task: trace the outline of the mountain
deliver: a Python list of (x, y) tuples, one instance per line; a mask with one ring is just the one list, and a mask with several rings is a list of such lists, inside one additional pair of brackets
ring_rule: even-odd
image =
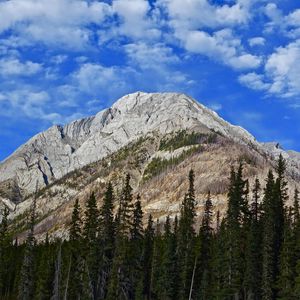
[(100, 199), (107, 180), (114, 180), (117, 191), (122, 183), (122, 176), (127, 172), (131, 173), (135, 192), (141, 193), (145, 210), (159, 217), (178, 212), (186, 184), (184, 180), (189, 168), (193, 168), (198, 176), (196, 180), (200, 214), (202, 197), (209, 189), (214, 195), (214, 199), (221, 209), (226, 206), (226, 187), (230, 166), (235, 165), (241, 160), (245, 162), (245, 174), (252, 179), (256, 176), (263, 180), (269, 168), (274, 166), (276, 157), (281, 153), (287, 161), (288, 167), (289, 184), (294, 187), (300, 177), (300, 154), (292, 151), (285, 151), (275, 143), (260, 143), (249, 133), (241, 127), (232, 125), (224, 120), (211, 110), (202, 105), (187, 95), (175, 93), (146, 93), (138, 92), (122, 97), (111, 107), (100, 112), (94, 116), (75, 121), (64, 126), (56, 125), (33, 137), (0, 164), (0, 200), (13, 210), (11, 216), (18, 219), (18, 231), (22, 231), (24, 224), (24, 216), (32, 201), (32, 195), (37, 187), (39, 191), (38, 211), (40, 217), (38, 229), (41, 234), (48, 230), (65, 232), (63, 228), (69, 217), (74, 198), (79, 197), (82, 202), (91, 190), (97, 190)]
[(43, 187), (57, 179), (74, 170), (96, 161), (118, 150), (134, 140), (151, 132), (157, 132), (164, 134), (181, 129), (194, 129), (213, 130), (223, 135), (239, 142), (256, 144), (255, 139), (246, 131), (239, 127), (230, 125), (213, 112), (186, 95), (170, 93), (162, 94), (148, 94), (139, 92), (124, 97), (117, 101), (112, 107), (100, 112), (95, 116), (78, 120), (64, 126), (55, 125), (46, 131), (36, 135), (4, 161), (0, 166), (0, 182), (11, 181), (19, 189), (22, 194), (33, 192), (36, 186)]

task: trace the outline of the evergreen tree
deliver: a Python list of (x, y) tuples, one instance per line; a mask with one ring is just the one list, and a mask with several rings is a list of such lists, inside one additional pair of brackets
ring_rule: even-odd
[(253, 195), (253, 200), (250, 207), (251, 214), (250, 225), (248, 229), (247, 236), (246, 259), (246, 263), (245, 280), (244, 284), (245, 288), (245, 297), (250, 300), (256, 300), (261, 299), (261, 291), (260, 287), (261, 283), (261, 250), (262, 228), (260, 220), (261, 211), (260, 206), (260, 194), (261, 188), (260, 183), (258, 179), (256, 179), (254, 185), (252, 193)]
[(152, 296), (152, 290), (151, 292), (152, 282), (151, 283), (152, 275), (152, 265), (154, 237), (154, 233), (153, 220), (151, 214), (148, 219), (148, 223), (145, 232), (144, 244), (143, 255), (143, 268), (144, 272), (143, 281), (143, 294), (145, 298), (145, 299), (150, 300)]
[(274, 177), (272, 171), (269, 171), (265, 189), (264, 191), (263, 210), (263, 222), (262, 255), (262, 300), (269, 300), (274, 299), (275, 295), (274, 293), (274, 289), (276, 277), (275, 264), (276, 264), (274, 250), (273, 248), (274, 246), (275, 235), (273, 223), (275, 217), (274, 200), (274, 184), (275, 186)]
[(225, 252), (227, 268), (227, 274), (226, 276), (227, 280), (226, 289), (229, 296), (237, 298), (241, 297), (243, 277), (243, 273), (245, 269), (245, 263), (243, 255), (244, 237), (243, 223), (245, 220), (248, 213), (247, 204), (245, 198), (246, 192), (245, 188), (247, 184), (243, 178), (243, 166), (241, 163), (237, 172), (232, 168), (231, 172), (228, 196), (228, 206), (226, 218), (226, 250)]
[(279, 266), (279, 274), (277, 282), (278, 294), (278, 299), (292, 299), (293, 297), (294, 279), (295, 275), (294, 262), (293, 260), (295, 256), (295, 249), (294, 238), (292, 228), (292, 213), (289, 213), (286, 217), (284, 228), (283, 241), (280, 253)]
[(99, 280), (97, 296), (101, 299), (106, 297), (107, 291), (107, 285), (109, 276), (110, 276), (113, 257), (114, 253), (115, 233), (115, 228), (113, 212), (114, 206), (114, 199), (113, 187), (111, 182), (109, 182), (104, 196), (103, 203), (100, 209), (99, 228), (99, 245), (101, 245), (100, 256)]
[(211, 280), (211, 276), (212, 242), (213, 230), (212, 223), (213, 207), (210, 192), (208, 194), (205, 204), (204, 208), (204, 212), (200, 229), (199, 234), (200, 246), (200, 250), (197, 259), (199, 266), (197, 269), (198, 274), (197, 279), (199, 280), (198, 285), (197, 298), (202, 300), (211, 298), (211, 285), (210, 287)]
[(190, 170), (189, 175), (189, 187), (188, 192), (185, 197), (182, 203), (179, 222), (178, 233), (178, 260), (180, 272), (180, 280), (181, 286), (179, 292), (180, 292), (179, 299), (185, 299), (189, 296), (190, 286), (192, 277), (194, 262), (194, 251), (193, 251), (195, 239), (195, 233), (194, 226), (196, 213), (195, 212), (195, 205), (194, 174), (193, 170)]
[(29, 222), (29, 229), (27, 237), (25, 244), (24, 254), (22, 268), (20, 272), (20, 279), (19, 286), (18, 299), (25, 300), (32, 300), (34, 297), (34, 290), (35, 284), (34, 280), (35, 260), (35, 245), (36, 241), (35, 240), (34, 233), (36, 214), (36, 207), (37, 193), (36, 193), (32, 204), (30, 213)]
[(120, 197), (119, 206), (117, 215), (116, 226), (116, 247), (110, 280), (108, 294), (108, 300), (122, 299), (126, 299), (132, 297), (133, 293), (133, 288), (132, 283), (130, 280), (130, 273), (129, 250), (129, 243), (130, 233), (132, 226), (132, 220), (131, 222), (133, 208), (132, 201), (132, 188), (130, 185), (130, 175), (126, 174), (125, 183)]
[(161, 298), (167, 300), (177, 299), (176, 298), (178, 291), (177, 284), (178, 286), (178, 276), (177, 259), (176, 250), (177, 246), (176, 229), (172, 233), (170, 219), (168, 215), (164, 227), (164, 233), (163, 238), (164, 248), (162, 260), (162, 276), (163, 288)]
[(93, 296), (94, 300), (97, 296), (98, 273), (99, 267), (98, 260), (98, 249), (99, 247), (98, 240), (99, 216), (99, 212), (97, 206), (95, 195), (93, 192), (88, 199), (86, 203), (85, 220), (83, 230), (83, 239), (84, 239), (86, 263), (85, 267), (88, 274), (87, 278), (89, 279), (92, 291)]
[(53, 284), (54, 268), (53, 249), (52, 251), (53, 245), (50, 245), (48, 238), (48, 234), (46, 237), (45, 242), (37, 247), (37, 256), (36, 254), (37, 262), (37, 267), (36, 282), (37, 280), (35, 291), (35, 298), (40, 300), (45, 299), (50, 299), (52, 295), (53, 289)]
[(142, 261), (143, 239), (143, 212), (141, 206), (140, 196), (138, 194), (137, 199), (134, 205), (133, 215), (133, 219), (131, 231), (130, 248), (130, 255), (129, 259), (131, 264), (131, 280), (133, 287), (137, 288), (137, 287), (142, 276), (143, 271), (142, 266)]
[(11, 246), (11, 241), (8, 228), (8, 219), (9, 211), (7, 207), (5, 207), (2, 212), (1, 210), (2, 218), (0, 225), (0, 296), (4, 295), (8, 292), (7, 289), (9, 285), (8, 279), (7, 276), (7, 270), (9, 269), (10, 261), (10, 253), (9, 253)]
[(81, 299), (83, 295), (83, 281), (82, 283), (83, 275), (83, 270), (84, 264), (82, 252), (82, 229), (81, 231), (82, 224), (81, 215), (81, 211), (78, 199), (76, 199), (74, 204), (71, 221), (69, 232), (70, 243), (71, 253), (71, 264), (70, 273), (71, 275), (69, 279), (67, 294), (67, 297), (71, 299)]

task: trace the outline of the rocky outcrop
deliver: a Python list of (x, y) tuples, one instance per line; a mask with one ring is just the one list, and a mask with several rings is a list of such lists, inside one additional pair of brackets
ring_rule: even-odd
[(173, 93), (143, 93), (139, 92), (122, 97), (110, 108), (103, 110), (94, 116), (75, 121), (64, 126), (53, 126), (46, 131), (35, 136), (17, 150), (0, 165), (0, 182), (13, 181), (18, 187), (21, 194), (25, 195), (33, 192), (37, 184), (41, 188), (70, 172), (103, 158), (115, 152), (129, 143), (152, 132), (158, 132), (163, 135), (179, 130), (186, 129), (198, 131), (213, 131), (240, 144), (247, 145), (263, 152), (269, 153), (268, 149), (257, 142), (254, 137), (241, 127), (231, 125), (221, 118), (217, 114), (186, 95)]

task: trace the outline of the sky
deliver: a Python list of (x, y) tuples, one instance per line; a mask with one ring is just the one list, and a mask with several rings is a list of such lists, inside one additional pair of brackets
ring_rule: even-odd
[(81, 0), (0, 0), (0, 162), (35, 134), (55, 124), (64, 124), (76, 119), (91, 115), (109, 106), (123, 95), (137, 91), (152, 92), (183, 92), (193, 97), (201, 103), (211, 108), (229, 122), (244, 127), (260, 141), (277, 141), (286, 149), (300, 150), (300, 42), (300, 2), (293, 0), (183, 0), (119, 0), (103, 1)]

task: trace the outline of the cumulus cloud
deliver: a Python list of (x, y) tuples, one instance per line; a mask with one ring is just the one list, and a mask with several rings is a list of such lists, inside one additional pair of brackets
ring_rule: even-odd
[(270, 88), (270, 84), (264, 82), (264, 76), (260, 74), (257, 74), (253, 72), (245, 74), (239, 76), (239, 81), (244, 85), (252, 89), (257, 90), (267, 90)]
[(291, 97), (300, 97), (300, 91), (300, 40), (288, 44), (286, 47), (279, 47), (268, 57), (264, 67), (264, 74), (248, 73), (239, 77), (239, 81), (243, 84), (255, 90), (265, 90), (268, 94), (286, 98)]
[(104, 95), (112, 95), (115, 93), (121, 93), (130, 87), (130, 82), (128, 79), (130, 74), (135, 72), (129, 68), (123, 68), (115, 66), (110, 67), (106, 67), (99, 64), (86, 63), (80, 66), (78, 71), (71, 75), (75, 81), (75, 83), (78, 83), (79, 89), (84, 92), (91, 94), (95, 93), (96, 94), (101, 92)]
[(256, 37), (248, 39), (248, 42), (251, 47), (258, 46), (262, 46), (264, 45), (266, 41), (265, 38), (261, 37)]
[(19, 59), (11, 57), (12, 58), (4, 58), (0, 59), (0, 75), (5, 77), (8, 76), (16, 75), (25, 76), (29, 76), (37, 73), (41, 71), (42, 70), (42, 66), (41, 64), (30, 61), (21, 62)]
[(161, 68), (162, 65), (169, 64), (177, 63), (181, 60), (173, 53), (173, 48), (168, 47), (161, 43), (155, 44), (150, 46), (145, 43), (141, 42), (139, 43), (133, 43), (125, 45), (125, 50), (131, 61), (135, 64), (144, 69), (154, 68)]
[(214, 28), (226, 26), (232, 26), (238, 24), (243, 24), (247, 23), (250, 17), (250, 12), (249, 10), (251, 2), (249, 1), (236, 1), (236, 3), (232, 5), (225, 4), (223, 5), (212, 5), (210, 1), (204, 0), (201, 1), (197, 0), (184, 1), (178, 0), (157, 0), (158, 4), (165, 9), (170, 19), (171, 25), (177, 30), (183, 29), (186, 30), (194, 30), (200, 28), (207, 27)]
[(261, 62), (261, 58), (257, 56), (249, 54), (244, 51), (240, 40), (234, 37), (232, 31), (229, 29), (224, 29), (214, 33), (212, 36), (207, 33), (202, 31), (189, 31), (186, 35), (182, 37), (184, 39), (185, 47), (188, 51), (204, 55), (217, 61), (221, 61), (225, 64), (230, 66), (235, 69), (246, 69), (257, 68)]
[(160, 31), (157, 27), (157, 25), (150, 13), (151, 6), (147, 0), (114, 0), (112, 6), (113, 12), (119, 17), (120, 23), (115, 30), (116, 34), (123, 35), (136, 39), (136, 38), (149, 39), (155, 39), (160, 37)]
[(50, 1), (44, 0), (12, 0), (0, 2), (0, 33), (11, 28), (13, 28), (18, 35), (28, 40), (39, 41), (49, 44), (57, 44), (71, 47), (82, 47), (88, 41), (90, 33), (86, 26), (92, 23), (101, 24), (106, 16), (110, 14), (110, 5), (98, 1), (68, 0), (54, 0)]

